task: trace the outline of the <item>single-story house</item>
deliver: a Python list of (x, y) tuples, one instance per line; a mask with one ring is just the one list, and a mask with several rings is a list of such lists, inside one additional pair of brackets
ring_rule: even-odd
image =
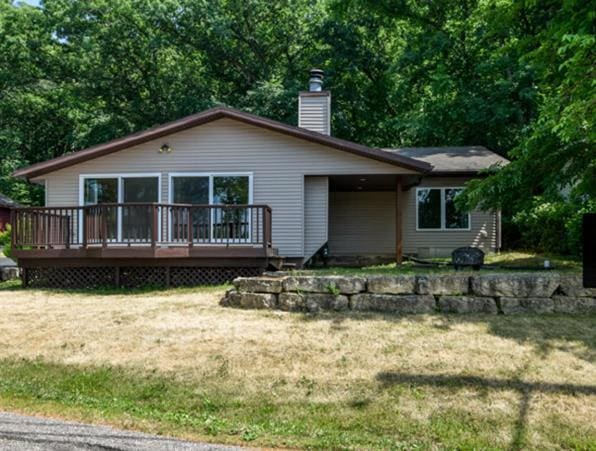
[(16, 207), (19, 205), (15, 201), (8, 197), (0, 193), (0, 232), (5, 231), (7, 226), (10, 222), (10, 215), (11, 209)]
[(422, 256), (446, 255), (459, 246), (475, 246), (492, 253), (500, 247), (500, 213), (479, 210), (460, 214), (453, 201), (466, 182), (485, 168), (508, 163), (503, 157), (481, 146), (389, 149), (375, 148), (331, 136), (331, 93), (322, 89), (323, 72), (312, 70), (308, 90), (300, 93), (298, 101), (299, 122), (297, 127), (230, 108), (219, 107), (21, 169), (13, 175), (45, 186), (46, 202), (43, 208), (18, 209), (15, 216), (15, 253), (21, 265), (37, 278), (44, 279), (42, 267), (114, 268), (116, 282), (122, 276), (117, 272), (156, 274), (161, 267), (165, 282), (219, 279), (204, 274), (244, 274), (287, 263), (303, 265), (323, 249), (330, 259), (371, 258), (401, 260), (404, 253)]

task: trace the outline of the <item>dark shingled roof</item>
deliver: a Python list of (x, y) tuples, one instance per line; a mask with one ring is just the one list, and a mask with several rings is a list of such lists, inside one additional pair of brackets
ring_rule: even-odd
[(2, 194), (0, 194), (0, 207), (7, 207), (9, 208), (14, 207), (18, 207), (19, 205), (18, 203), (6, 196)]
[(431, 174), (439, 175), (458, 175), (475, 174), (484, 169), (497, 166), (505, 166), (509, 161), (505, 158), (494, 152), (482, 146), (467, 146), (465, 147), (422, 147), (414, 148), (382, 149), (389, 153), (414, 159), (418, 161), (431, 164), (433, 167)]
[(230, 108), (220, 106), (130, 135), (33, 165), (14, 171), (13, 176), (29, 179), (85, 161), (90, 160), (174, 133), (223, 118), (231, 119), (319, 144), (357, 155), (424, 173), (430, 172), (431, 166), (425, 162), (419, 161), (397, 153), (389, 153), (377, 148), (370, 147), (279, 122)]

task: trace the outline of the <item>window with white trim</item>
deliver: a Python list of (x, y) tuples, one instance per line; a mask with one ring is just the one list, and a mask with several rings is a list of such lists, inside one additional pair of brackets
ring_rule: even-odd
[(175, 174), (171, 175), (171, 184), (170, 189), (173, 203), (205, 204), (218, 205), (238, 205), (250, 203), (251, 185), (251, 176), (243, 174), (189, 174)]
[[(126, 174), (80, 174), (79, 179), (79, 199), (80, 205), (87, 206), (106, 204), (160, 203), (160, 175), (156, 173), (147, 174), (133, 173)], [(101, 215), (106, 218), (107, 240), (124, 241), (147, 240), (151, 238), (152, 218), (152, 212), (149, 206), (136, 205), (124, 206), (117, 206), (113, 205), (105, 208)], [(79, 220), (79, 230), (83, 229), (82, 214)]]
[[(170, 195), (173, 202), (199, 205), (246, 205), (252, 203), (252, 174), (248, 173), (171, 173), (170, 178)], [(224, 208), (202, 209), (198, 208), (193, 211), (192, 221), (197, 230), (194, 237), (206, 237), (217, 240), (227, 240), (232, 237), (237, 242), (244, 240), (250, 240), (252, 221), (251, 215), (253, 211), (249, 208)]]
[(459, 187), (455, 188), (417, 188), (416, 193), (416, 200), (417, 230), (470, 230), (470, 214), (458, 211), (455, 204), (456, 196), (464, 189)]

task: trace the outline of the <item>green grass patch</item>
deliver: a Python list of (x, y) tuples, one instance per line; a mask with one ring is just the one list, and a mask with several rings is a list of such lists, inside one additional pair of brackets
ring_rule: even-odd
[(160, 291), (123, 296), (97, 296), (97, 292), (79, 293), (14, 289), (0, 294), (3, 315), (0, 319), (0, 409), (76, 420), (206, 441), (254, 446), (326, 449), (544, 449), (570, 448), (589, 449), (596, 441), (596, 431), (590, 421), (596, 388), (593, 382), (595, 341), (594, 316), (536, 315), (434, 315), (326, 314), (307, 316), (276, 312), (223, 309), (217, 304), (222, 288), (190, 289)]
[(190, 384), (181, 383), (173, 377), (137, 372), (115, 367), (83, 367), (26, 360), (2, 360), (0, 364), (0, 405), (64, 416), (65, 412), (77, 412), (76, 417), (101, 419), (118, 425), (124, 422), (130, 427), (166, 434), (179, 435), (216, 442), (249, 444), (255, 446), (277, 446), (325, 449), (405, 449), (428, 448), (438, 444), (446, 448), (485, 449), (499, 447), (499, 442), (495, 440), (499, 428), (510, 426), (511, 419), (505, 415), (472, 415), (464, 410), (445, 409), (436, 412), (427, 420), (417, 419), (398, 407), (405, 398), (424, 403), (435, 389), (414, 387), (409, 383), (398, 384), (390, 389), (375, 387), (354, 387), (356, 392), (367, 389), (368, 395), (363, 399), (333, 402), (311, 402), (306, 398), (293, 401), (277, 397), (268, 389), (248, 397), (222, 381), (212, 379)]
[(10, 291), (22, 289), (22, 284), (20, 279), (15, 279), (11, 280), (5, 281), (0, 282), (0, 291)]

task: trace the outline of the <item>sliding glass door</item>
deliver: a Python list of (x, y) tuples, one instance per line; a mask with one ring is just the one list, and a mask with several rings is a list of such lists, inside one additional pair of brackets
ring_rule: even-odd
[[(176, 204), (208, 205), (210, 197), (210, 180), (208, 176), (179, 176), (171, 178), (172, 200)], [(210, 239), (210, 212), (206, 209), (194, 209), (192, 213), (191, 225), (192, 241), (206, 241)], [(173, 241), (188, 239), (188, 214), (186, 210), (179, 211), (173, 211), (171, 221), (172, 225), (171, 229), (175, 235)]]
[[(84, 181), (84, 186), (83, 205), (87, 206), (94, 205), (118, 203), (119, 183), (118, 178), (86, 178)], [(106, 239), (110, 241), (116, 241), (118, 238), (118, 216), (116, 207), (106, 208), (101, 211), (98, 211), (88, 217), (88, 221), (96, 222), (93, 227), (97, 236), (92, 238), (99, 240), (103, 239), (103, 235), (106, 235)], [(103, 226), (105, 220), (105, 230)]]
[[(250, 203), (251, 191), (250, 184), (251, 180), (249, 175), (189, 174), (172, 175), (170, 185), (172, 202), (179, 203), (206, 206), (202, 208), (193, 208), (192, 219), (192, 227), (193, 241), (204, 242), (218, 242), (222, 241), (243, 242), (250, 238), (251, 219), (248, 209), (244, 208), (229, 209), (216, 207), (226, 205), (245, 205)], [(188, 230), (187, 224), (177, 224), (189, 220), (179, 216), (172, 218), (173, 230), (177, 230), (176, 226), (180, 225), (181, 229)]]
[[(215, 240), (245, 240), (249, 239), (250, 233), (250, 225), (249, 210), (246, 208), (236, 208), (234, 209), (216, 209), (213, 213), (214, 217), (213, 222), (213, 232)], [(249, 177), (243, 176), (213, 176), (213, 203), (220, 205), (247, 205), (249, 202)]]
[(121, 206), (122, 228), (122, 237), (123, 241), (147, 241), (151, 239), (153, 227), (153, 207), (146, 205), (139, 205), (137, 204), (158, 203), (158, 178), (154, 177), (124, 177), (122, 180), (122, 202), (129, 205)]
[[(88, 210), (88, 221), (94, 221), (98, 223), (106, 223), (106, 239), (113, 242), (147, 242), (151, 240), (153, 227), (153, 207), (146, 204), (159, 202), (159, 175), (144, 175), (129, 174), (123, 175), (106, 176), (102, 175), (94, 176), (82, 176), (82, 185), (83, 189), (82, 202), (85, 206), (99, 205), (103, 208)], [(95, 227), (97, 236), (92, 238), (95, 240), (102, 240), (103, 227)], [(130, 204), (119, 206), (104, 204), (119, 204)]]

